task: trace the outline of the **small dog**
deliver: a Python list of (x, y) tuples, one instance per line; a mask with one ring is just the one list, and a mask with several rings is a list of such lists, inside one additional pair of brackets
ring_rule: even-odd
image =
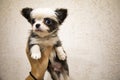
[(21, 12), (22, 15), (27, 19), (30, 24), (31, 22), (32, 28), (32, 29), (30, 33), (30, 35), (28, 39), (28, 46), (31, 53), (32, 54), (30, 54), (33, 59), (39, 59), (41, 57), (41, 53), (47, 45), (48, 46), (53, 46), (53, 49), (50, 55), (49, 63), (48, 64), (48, 68), (47, 68), (49, 73), (51, 74), (51, 78), (54, 80), (60, 80), (60, 74), (62, 74), (64, 79), (64, 80), (68, 80), (69, 76), (69, 70), (67, 62), (67, 58), (66, 54), (64, 50), (57, 34), (59, 29), (59, 27), (64, 21), (67, 16), (67, 9), (64, 9), (62, 8), (54, 10), (46, 8), (42, 9), (40, 8), (36, 9), (28, 8), (23, 8)]

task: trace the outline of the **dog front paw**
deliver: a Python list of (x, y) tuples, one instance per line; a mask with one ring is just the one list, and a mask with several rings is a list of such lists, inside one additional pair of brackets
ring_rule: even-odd
[(33, 59), (40, 59), (41, 55), (40, 57), (40, 53), (32, 53), (31, 56)]
[(65, 60), (67, 57), (66, 53), (62, 52), (64, 53), (59, 53), (58, 58), (61, 60)]
[(41, 55), (40, 49), (38, 45), (34, 45), (31, 49), (30, 52), (31, 50), (31, 57), (34, 59), (40, 59)]
[(67, 56), (65, 52), (61, 46), (59, 47), (54, 48), (56, 49), (57, 55), (60, 60), (64, 60), (68, 57)]

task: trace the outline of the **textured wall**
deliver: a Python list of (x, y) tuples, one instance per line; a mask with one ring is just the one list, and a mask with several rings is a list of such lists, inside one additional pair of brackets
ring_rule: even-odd
[[(48, 7), (52, 8), (63, 7), (68, 8), (69, 14), (65, 22), (61, 28), (60, 32), (60, 36), (66, 51), (68, 55), (68, 61), (70, 68), (70, 72), (71, 80), (120, 80), (120, 0), (0, 0), (0, 80), (24, 80), (30, 70), (30, 66), (25, 53), (25, 49), (28, 33), (29, 33), (30, 25), (20, 14), (20, 10), (24, 7), (31, 7), (35, 8), (42, 7)], [(49, 75), (47, 73), (46, 78), (46, 80), (51, 80)]]

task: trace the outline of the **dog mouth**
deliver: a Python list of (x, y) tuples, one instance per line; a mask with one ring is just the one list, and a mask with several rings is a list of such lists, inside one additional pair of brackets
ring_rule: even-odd
[(34, 30), (37, 32), (43, 32), (43, 30), (39, 29)]

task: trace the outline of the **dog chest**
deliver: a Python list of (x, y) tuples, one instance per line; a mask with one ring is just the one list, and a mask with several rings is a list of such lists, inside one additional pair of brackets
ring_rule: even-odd
[(30, 44), (38, 44), (44, 46), (52, 46), (57, 43), (58, 39), (58, 37), (54, 37), (54, 38), (45, 39), (39, 38), (30, 38)]

